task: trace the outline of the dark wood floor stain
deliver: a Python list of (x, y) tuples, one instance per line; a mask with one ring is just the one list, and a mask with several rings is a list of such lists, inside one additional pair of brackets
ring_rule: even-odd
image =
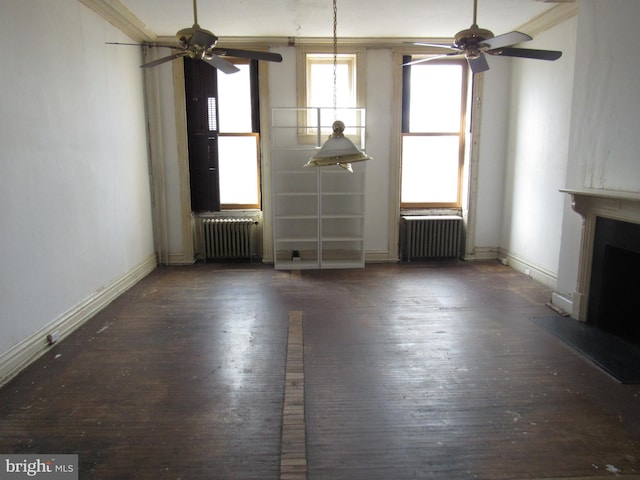
[(445, 262), (404, 265), (369, 265), (363, 270), (304, 271), (295, 275), (260, 265), (199, 265), (156, 270), (0, 390), (0, 453), (76, 453), (80, 460), (80, 479), (280, 479), (289, 311), (304, 315), (304, 408), (306, 424), (306, 473), (308, 479), (467, 479), (640, 478), (640, 385), (621, 385), (528, 319), (547, 314), (550, 290), (498, 263)]

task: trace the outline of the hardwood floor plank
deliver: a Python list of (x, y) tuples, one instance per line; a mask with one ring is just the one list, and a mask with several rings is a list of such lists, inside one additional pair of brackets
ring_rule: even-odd
[[(391, 265), (368, 265), (365, 269), (281, 272), (259, 265), (200, 265), (157, 269), (0, 390), (0, 453), (78, 453), (82, 479), (333, 479), (481, 479), (638, 478), (640, 474), (640, 385), (621, 385), (528, 319), (548, 314), (549, 290), (499, 263), (438, 262)], [(305, 322), (291, 328), (289, 312), (298, 312)]]

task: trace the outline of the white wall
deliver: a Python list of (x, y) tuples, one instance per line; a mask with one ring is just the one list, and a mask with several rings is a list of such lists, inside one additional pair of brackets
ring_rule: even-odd
[[(640, 164), (637, 157), (640, 147), (640, 136), (637, 131), (640, 120), (640, 90), (637, 86), (637, 79), (640, 75), (640, 66), (627, 46), (637, 45), (637, 21), (640, 16), (640, 3), (635, 0), (613, 0), (609, 2), (601, 2), (594, 0), (581, 0), (577, 26), (577, 40), (576, 63), (572, 118), (566, 179), (566, 187), (575, 189), (592, 188), (636, 192), (640, 191)], [(562, 226), (563, 231), (558, 280), (558, 292), (569, 298), (576, 287), (580, 244), (581, 222), (579, 215), (567, 208)]]
[(143, 264), (148, 265), (153, 254), (145, 120), (139, 48), (105, 45), (105, 41), (130, 41), (121, 32), (75, 0), (23, 0), (3, 3), (0, 19), (0, 89), (0, 256), (2, 263), (0, 278), (0, 366), (11, 351), (37, 336), (38, 347), (44, 345), (49, 326), (112, 283)]
[(392, 62), (392, 55), (389, 49), (374, 50), (367, 50), (367, 125), (366, 152), (374, 159), (367, 162), (365, 196), (366, 200), (365, 217), (365, 251), (370, 254), (379, 253), (382, 259), (387, 254), (394, 255), (396, 247), (390, 242), (388, 223), (397, 219), (390, 219), (390, 210), (389, 203), (393, 201), (390, 197), (391, 184), (390, 186), (391, 149), (393, 98), (393, 72), (395, 67)]
[[(552, 287), (556, 286), (561, 236), (562, 222), (566, 204), (566, 196), (558, 190), (564, 187), (568, 153), (575, 57), (576, 20), (574, 16), (538, 36), (524, 47), (532, 48), (563, 50), (563, 56), (555, 62), (520, 59), (510, 59), (512, 68), (508, 126), (502, 232), (500, 241), (501, 249), (514, 265), (528, 272), (538, 280)], [(503, 59), (493, 59), (492, 64)]]
[(489, 58), (490, 70), (484, 73), (482, 82), (481, 115), (479, 143), (479, 160), (477, 165), (478, 189), (476, 199), (476, 206), (475, 245), (478, 249), (490, 252), (497, 252), (500, 248), (505, 176), (506, 147), (508, 128), (508, 120), (509, 98), (511, 72), (510, 68), (511, 64), (509, 60)]
[(640, 188), (640, 176), (638, 172), (638, 153), (640, 149), (640, 137), (637, 126), (640, 122), (640, 91), (637, 80), (640, 73), (639, 64), (625, 46), (637, 44), (637, 21), (640, 16), (640, 3), (635, 0), (615, 0), (603, 3), (592, 0), (583, 0), (580, 6), (577, 62), (570, 161), (567, 183), (568, 187), (605, 189), (637, 192)]

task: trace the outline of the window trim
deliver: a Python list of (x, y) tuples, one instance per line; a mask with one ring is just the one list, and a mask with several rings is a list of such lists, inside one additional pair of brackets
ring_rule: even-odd
[[(450, 208), (461, 209), (462, 205), (464, 181), (464, 171), (467, 143), (467, 116), (469, 112), (468, 99), (469, 95), (470, 75), (467, 61), (463, 59), (434, 59), (428, 63), (441, 65), (452, 64), (461, 65), (462, 69), (460, 125), (459, 130), (454, 132), (409, 132), (409, 114), (410, 98), (409, 81), (410, 75), (406, 75), (405, 69), (410, 67), (404, 67), (402, 72), (402, 89), (401, 118), (400, 145), (399, 197), (399, 206), (402, 211), (427, 209)], [(453, 202), (402, 202), (402, 196), (403, 138), (410, 136), (451, 136), (456, 135), (460, 136), (459, 143), (457, 200)], [(403, 62), (425, 58), (430, 55), (403, 55)]]

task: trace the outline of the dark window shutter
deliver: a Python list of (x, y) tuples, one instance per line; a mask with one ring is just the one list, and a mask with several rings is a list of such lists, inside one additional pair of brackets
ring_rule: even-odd
[[(410, 126), (409, 122), (410, 114), (410, 93), (411, 66), (405, 66), (403, 69), (403, 77), (402, 100), (402, 132), (407, 134), (410, 130)], [(413, 57), (406, 55), (403, 58), (403, 64), (411, 62)]]
[(217, 139), (218, 134), (217, 127), (218, 122), (217, 113), (217, 80), (215, 68), (202, 61), (184, 58), (186, 104), (191, 194), (191, 205), (192, 211), (220, 211)]

